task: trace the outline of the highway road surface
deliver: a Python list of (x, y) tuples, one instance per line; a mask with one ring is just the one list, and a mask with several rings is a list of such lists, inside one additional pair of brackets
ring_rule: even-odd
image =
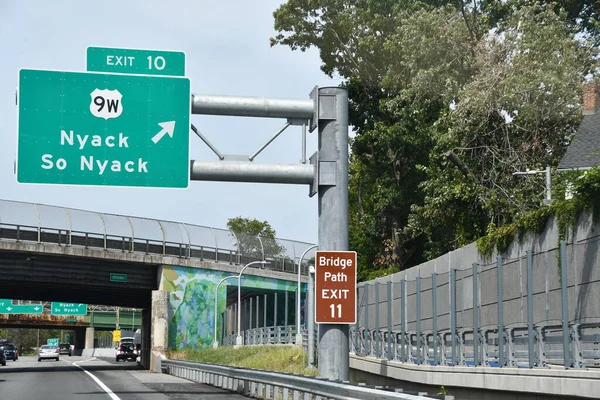
[(90, 358), (61, 356), (60, 361), (50, 360), (37, 361), (37, 357), (22, 356), (16, 361), (7, 361), (7, 366), (0, 366), (0, 400), (70, 400), (74, 399), (97, 400), (190, 400), (203, 399), (235, 400), (248, 399), (243, 396), (231, 393), (209, 386), (195, 383), (168, 375), (155, 373), (143, 370), (136, 363), (130, 362), (117, 363), (113, 360)]

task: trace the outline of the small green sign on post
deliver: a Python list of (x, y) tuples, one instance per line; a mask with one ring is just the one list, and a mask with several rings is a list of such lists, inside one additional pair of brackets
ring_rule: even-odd
[(110, 273), (110, 281), (113, 282), (119, 282), (126, 283), (127, 281), (127, 274), (115, 273)]
[(53, 345), (58, 346), (59, 344), (59, 339), (57, 338), (48, 338), (47, 340), (47, 344), (49, 345)]
[(60, 315), (64, 316), (66, 315), (70, 316), (83, 315), (87, 315), (87, 304), (76, 303), (72, 303), (52, 302), (51, 305), (51, 315)]
[(189, 140), (191, 101), (189, 78), (179, 77), (160, 77), (37, 70), (22, 69), (19, 74), (18, 117), (17, 182), (24, 183), (185, 188), (189, 185)]
[(149, 50), (95, 47), (88, 47), (86, 55), (86, 67), (87, 71), (91, 71), (113, 73), (118, 73), (171, 76), (185, 76), (185, 53), (174, 51)]

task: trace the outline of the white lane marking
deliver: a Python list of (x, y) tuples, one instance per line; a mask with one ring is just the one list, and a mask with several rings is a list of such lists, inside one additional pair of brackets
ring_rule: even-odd
[(121, 400), (118, 396), (113, 393), (103, 382), (94, 375), (82, 367), (83, 366), (78, 365), (78, 363), (96, 360), (95, 356), (94, 358), (89, 359), (75, 362), (66, 361), (68, 362), (75, 366), (79, 368), (92, 378), (107, 394), (112, 400)]

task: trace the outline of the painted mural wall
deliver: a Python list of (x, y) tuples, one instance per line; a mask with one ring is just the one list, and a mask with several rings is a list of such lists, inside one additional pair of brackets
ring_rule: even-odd
[[(222, 279), (233, 274), (229, 272), (178, 266), (167, 266), (163, 268), (162, 283), (163, 289), (169, 292), (169, 349), (198, 348), (204, 348), (212, 346), (214, 336), (215, 312), (214, 306), (215, 288)], [(241, 287), (294, 292), (297, 287), (297, 282), (247, 275), (243, 275)], [(219, 287), (218, 300), (218, 316), (226, 307), (226, 291), (227, 285), (237, 285), (237, 279), (228, 279)], [(220, 323), (217, 324), (218, 329), (217, 336), (220, 337)], [(306, 285), (303, 283), (302, 290), (306, 291)]]

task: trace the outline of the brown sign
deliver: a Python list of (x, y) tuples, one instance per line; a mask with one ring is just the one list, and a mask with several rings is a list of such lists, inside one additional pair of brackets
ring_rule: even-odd
[(330, 324), (356, 324), (356, 303), (357, 254), (353, 251), (317, 251), (315, 262), (315, 322)]

